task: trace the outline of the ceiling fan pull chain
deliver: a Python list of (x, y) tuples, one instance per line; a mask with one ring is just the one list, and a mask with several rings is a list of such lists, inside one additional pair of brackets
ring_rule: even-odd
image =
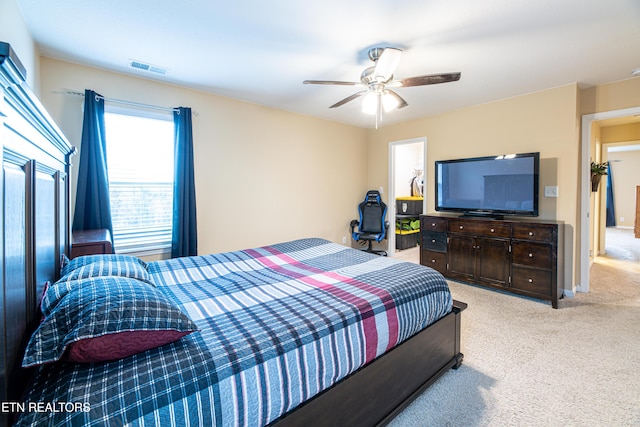
[(380, 98), (379, 94), (376, 93), (376, 102), (375, 107), (376, 105), (375, 112), (375, 119), (376, 129), (377, 129), (379, 124), (380, 110)]

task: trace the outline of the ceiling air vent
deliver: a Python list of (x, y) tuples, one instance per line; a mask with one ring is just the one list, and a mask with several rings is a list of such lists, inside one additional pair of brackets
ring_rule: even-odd
[(134, 60), (130, 60), (129, 63), (130, 67), (136, 69), (155, 73), (160, 74), (166, 74), (168, 70), (165, 68), (146, 63), (139, 61)]

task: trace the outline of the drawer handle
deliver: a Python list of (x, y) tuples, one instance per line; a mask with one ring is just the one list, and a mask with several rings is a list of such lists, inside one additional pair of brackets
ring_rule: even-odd
[(531, 258), (533, 257), (533, 254), (531, 253), (530, 252), (528, 256)]
[(464, 227), (465, 226), (460, 225), (459, 228), (460, 229), (462, 230)]
[(491, 228), (490, 231), (492, 233), (496, 232), (495, 231), (495, 229)]
[(431, 224), (433, 228), (434, 227), (437, 225), (434, 223)]
[(534, 234), (535, 233), (531, 231), (527, 234), (530, 236), (533, 236)]
[(437, 241), (434, 239), (432, 239), (432, 243), (435, 243)]
[(528, 281), (529, 283), (533, 283), (533, 279), (531, 278), (529, 278)]
[(432, 263), (436, 263), (436, 260), (434, 259), (431, 260)]

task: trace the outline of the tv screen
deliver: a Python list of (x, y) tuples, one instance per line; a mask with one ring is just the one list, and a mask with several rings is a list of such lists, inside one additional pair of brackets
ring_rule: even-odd
[(469, 215), (478, 215), (499, 217), (504, 215), (525, 216), (538, 216), (539, 162), (539, 153), (528, 153), (435, 161), (435, 207), (437, 211), (463, 212)]

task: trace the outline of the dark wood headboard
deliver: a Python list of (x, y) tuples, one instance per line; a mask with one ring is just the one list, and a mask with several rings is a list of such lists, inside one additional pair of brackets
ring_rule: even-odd
[[(0, 240), (0, 250), (2, 261), (0, 265), (1, 288), (0, 297), (0, 347), (2, 354), (0, 361), (0, 401), (19, 401), (23, 383), (29, 374), (20, 367), (24, 348), (40, 317), (38, 303), (46, 282), (58, 279), (61, 256), (68, 253), (70, 241), (69, 176), (70, 158), (75, 151), (26, 84), (24, 68), (9, 44), (0, 41), (0, 142), (2, 146), (2, 201), (0, 216), (4, 225)], [(7, 414), (0, 414), (0, 426), (7, 423)]]

